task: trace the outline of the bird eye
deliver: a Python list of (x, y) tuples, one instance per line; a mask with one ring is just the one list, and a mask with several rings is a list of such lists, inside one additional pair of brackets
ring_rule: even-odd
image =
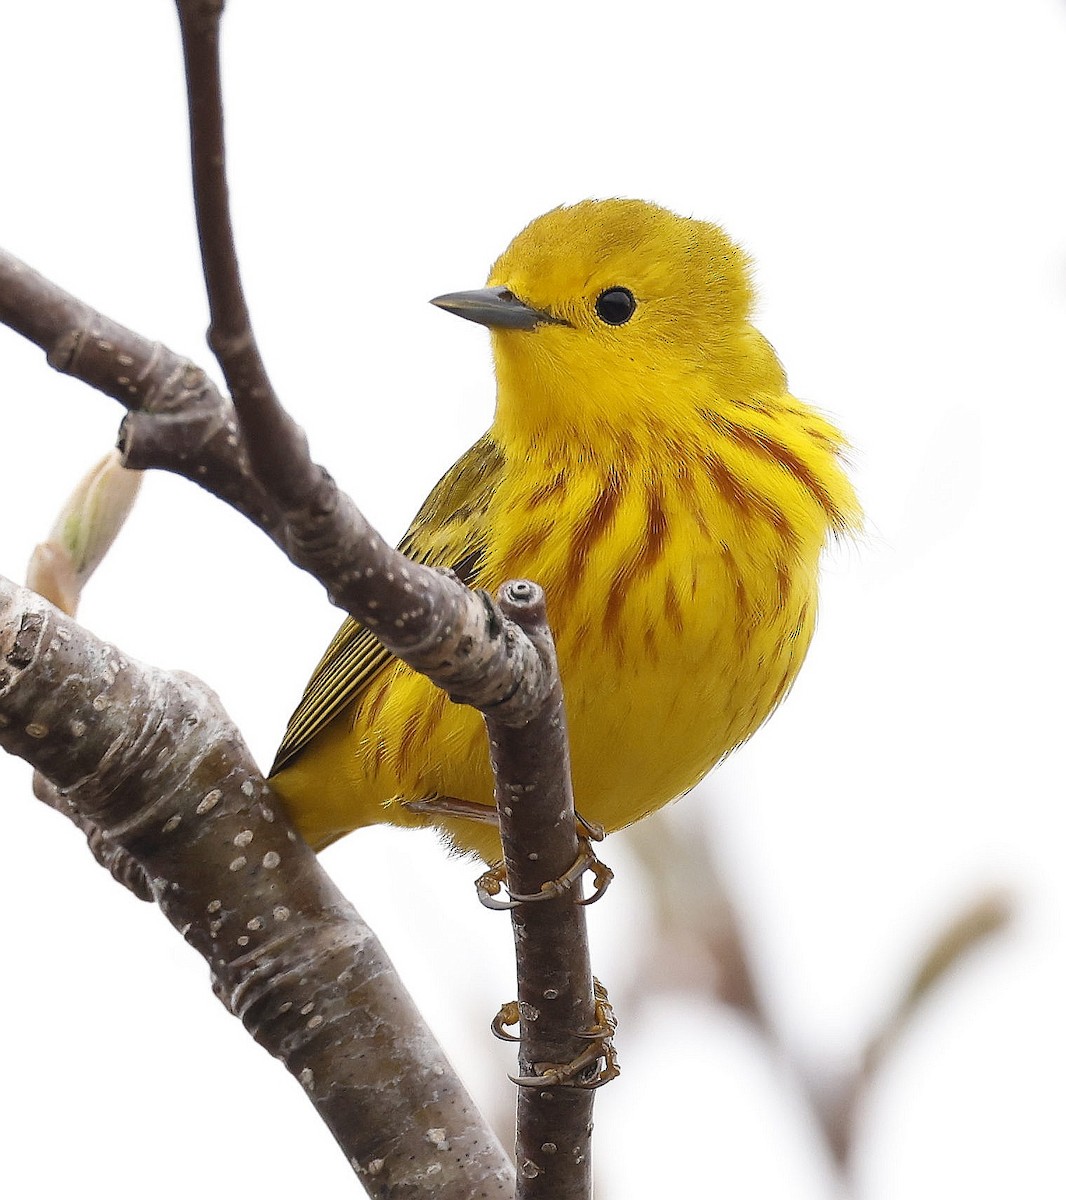
[(633, 314), (636, 308), (636, 301), (633, 295), (628, 289), (620, 287), (614, 287), (604, 291), (596, 300), (595, 308), (597, 314), (604, 323), (614, 326), (618, 326), (627, 322)]

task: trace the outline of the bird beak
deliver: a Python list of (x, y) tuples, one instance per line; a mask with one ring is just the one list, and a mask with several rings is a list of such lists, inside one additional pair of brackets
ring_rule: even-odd
[(493, 328), (506, 328), (530, 330), (543, 323), (564, 324), (569, 323), (523, 304), (509, 289), (502, 287), (491, 287), (442, 295), (430, 300), (433, 305), (468, 320)]

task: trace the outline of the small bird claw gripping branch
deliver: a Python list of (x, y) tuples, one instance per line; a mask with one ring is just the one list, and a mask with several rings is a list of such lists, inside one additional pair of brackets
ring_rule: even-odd
[[(586, 925), (578, 882), (588, 863), (582, 852), (589, 842), (578, 835), (570, 775), (565, 711), (542, 589), (526, 580), (505, 584), (498, 598), (502, 613), (522, 629), (542, 657), (553, 684), (537, 716), (516, 729), (493, 710), (486, 714), (508, 888), (517, 959), (518, 999), (513, 1008), (506, 1005), (492, 1025), (497, 1037), (516, 1017), (520, 1026), (517, 1127), (518, 1195), (526, 1200), (575, 1199), (591, 1194), (592, 1073), (602, 1058), (605, 1072), (615, 1068), (610, 1028), (602, 1027), (602, 1038), (590, 1045), (589, 1030), (604, 1026), (590, 967)], [(568, 887), (551, 887), (554, 881), (569, 877), (575, 862), (582, 867)]]

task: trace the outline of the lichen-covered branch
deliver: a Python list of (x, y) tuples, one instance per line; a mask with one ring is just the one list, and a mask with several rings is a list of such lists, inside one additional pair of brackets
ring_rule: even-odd
[(0, 745), (28, 761), (60, 791), (60, 810), (92, 823), (106, 841), (120, 847), (141, 864), (152, 895), (171, 922), (210, 965), (216, 993), (254, 1035), (299, 1080), (373, 1197), (510, 1196), (511, 1166), (424, 1024), (373, 934), (329, 879), (279, 807), (214, 695), (197, 681), (144, 666), (97, 639), (34, 593), (0, 578)]

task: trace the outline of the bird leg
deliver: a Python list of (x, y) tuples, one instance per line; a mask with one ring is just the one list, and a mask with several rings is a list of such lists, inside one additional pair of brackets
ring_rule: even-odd
[[(435, 795), (415, 800), (404, 800), (399, 803), (406, 811), (419, 815), (425, 815), (431, 817), (457, 817), (485, 824), (498, 825), (498, 816), (495, 809), (486, 805), (450, 796)], [(604, 840), (606, 833), (603, 825), (589, 820), (576, 813), (576, 820), (584, 836), (591, 841), (598, 842)]]
[(583, 831), (583, 836), (592, 842), (599, 842), (603, 841), (606, 835), (606, 831), (603, 825), (599, 823), (593, 822), (583, 817), (579, 812), (575, 812), (576, 821), (578, 825), (579, 829)]
[(447, 817), (457, 817), (483, 824), (498, 825), (498, 818), (495, 808), (482, 804), (450, 796), (435, 795), (415, 800), (405, 800), (400, 802), (402, 808), (409, 812), (434, 818)]

